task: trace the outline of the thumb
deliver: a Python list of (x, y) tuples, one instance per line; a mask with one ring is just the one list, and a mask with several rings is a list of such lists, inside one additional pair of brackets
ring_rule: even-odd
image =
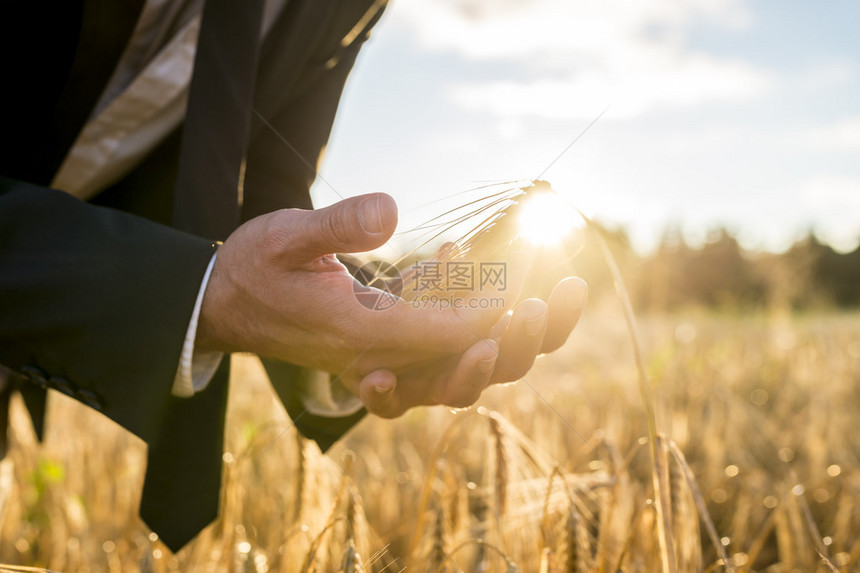
[(293, 247), (309, 258), (336, 253), (352, 253), (369, 251), (382, 245), (393, 235), (397, 222), (397, 207), (394, 201), (388, 194), (375, 193), (346, 199), (327, 207), (307, 212), (298, 228), (294, 229), (296, 240)]

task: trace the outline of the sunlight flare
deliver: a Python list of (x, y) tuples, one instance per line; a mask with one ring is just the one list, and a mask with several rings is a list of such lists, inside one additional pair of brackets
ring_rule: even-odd
[(537, 246), (560, 246), (564, 241), (568, 237), (582, 226), (582, 219), (575, 209), (560, 197), (556, 192), (549, 190), (532, 194), (523, 200), (522, 209), (519, 214), (519, 231), (521, 236), (531, 243)]

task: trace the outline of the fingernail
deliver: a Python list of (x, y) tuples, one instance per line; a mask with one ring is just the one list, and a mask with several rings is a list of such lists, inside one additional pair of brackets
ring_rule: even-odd
[(386, 393), (390, 391), (394, 388), (394, 384), (388, 383), (381, 383), (374, 386), (375, 391), (381, 394)]
[(569, 310), (579, 310), (584, 305), (588, 290), (587, 283), (586, 283), (580, 279), (582, 283), (582, 287), (567, 295), (567, 300), (566, 300)]
[(480, 372), (485, 374), (491, 372), (493, 369), (497, 360), (497, 356), (492, 356), (492, 357), (479, 362), (478, 367)]
[(380, 211), (380, 198), (377, 196), (365, 200), (361, 206), (359, 214), (360, 225), (365, 232), (372, 234), (378, 234), (382, 232), (383, 228), (382, 219), (382, 215)]
[(546, 312), (542, 312), (534, 317), (530, 318), (525, 321), (525, 329), (527, 334), (531, 336), (535, 336), (540, 333), (544, 326), (546, 318)]

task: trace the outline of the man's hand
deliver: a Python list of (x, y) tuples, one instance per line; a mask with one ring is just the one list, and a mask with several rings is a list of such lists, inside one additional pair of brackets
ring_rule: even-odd
[(342, 201), (327, 208), (311, 211), (281, 210), (254, 219), (239, 227), (220, 248), (203, 301), (196, 343), (198, 348), (231, 352), (245, 351), (336, 374), (346, 387), (359, 396), (370, 412), (386, 417), (398, 416), (413, 406), (435, 404), (463, 407), (473, 403), (487, 385), (519, 379), (531, 366), (537, 354), (557, 349), (566, 339), (579, 318), (586, 299), (585, 282), (571, 277), (557, 284), (548, 304), (536, 298), (520, 302), (511, 313), (504, 314), (518, 292), (514, 288), (498, 294), (506, 296), (507, 306), (488, 310), (417, 308), (403, 300), (384, 310), (371, 310), (359, 303), (354, 293), (355, 281), (332, 253), (367, 252), (384, 244), (396, 229), (397, 207), (388, 195), (372, 194)]

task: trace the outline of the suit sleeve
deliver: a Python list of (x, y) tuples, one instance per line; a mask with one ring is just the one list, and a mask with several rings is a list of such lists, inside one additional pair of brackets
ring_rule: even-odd
[(147, 441), (158, 430), (171, 390), (185, 334), (201, 280), (215, 247), (210, 242), (125, 213), (91, 205), (64, 193), (0, 177), (0, 362), (17, 373), (27, 391), (36, 387), (57, 389), (100, 411)]

